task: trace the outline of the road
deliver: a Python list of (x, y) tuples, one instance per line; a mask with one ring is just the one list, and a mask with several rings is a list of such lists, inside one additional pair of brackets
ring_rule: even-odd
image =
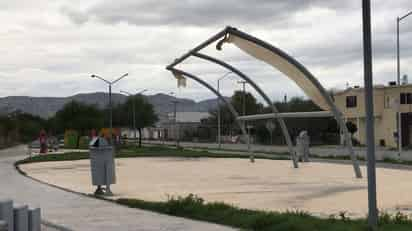
[[(27, 152), (24, 146), (18, 146), (0, 151), (0, 199), (12, 199), (19, 204), (26, 204), (32, 207), (39, 206), (42, 210), (42, 218), (48, 222), (64, 227), (68, 230), (83, 231), (111, 231), (116, 230), (129, 231), (182, 231), (186, 230), (207, 231), (229, 231), (234, 229), (214, 224), (169, 216), (142, 210), (129, 208), (112, 203), (61, 190), (38, 182), (21, 175), (16, 171), (13, 165), (16, 160), (24, 158)], [(51, 227), (47, 231), (55, 231)]]

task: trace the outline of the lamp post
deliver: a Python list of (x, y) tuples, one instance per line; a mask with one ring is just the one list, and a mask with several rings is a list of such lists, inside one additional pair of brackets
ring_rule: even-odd
[(109, 88), (109, 111), (110, 109), (109, 118), (110, 128), (109, 133), (110, 137), (109, 140), (112, 145), (112, 131), (113, 127), (112, 114), (112, 97), (111, 99), (112, 93), (112, 85), (119, 81), (125, 77), (128, 76), (128, 73), (126, 73), (124, 74), (115, 80), (113, 81), (109, 81), (95, 74), (91, 75), (92, 78), (96, 78), (101, 80), (108, 84)]
[[(412, 11), (411, 11), (406, 14), (400, 17), (397, 17), (396, 22), (397, 20), (397, 84), (398, 86), (401, 84), (400, 81), (400, 40), (399, 31), (400, 22), (404, 19), (412, 14)], [(398, 142), (399, 156), (401, 155), (402, 149), (402, 136), (401, 132), (402, 132), (401, 118), (401, 114), (400, 109), (397, 113), (397, 124)]]
[[(176, 99), (172, 101), (173, 105), (173, 125), (175, 133), (176, 148), (180, 147), (179, 146), (180, 130), (180, 128), (177, 121), (177, 104), (179, 103), (177, 99)], [(173, 97), (174, 97), (175, 93), (173, 92), (168, 93)]]
[(363, 45), (364, 67), (365, 103), (366, 126), (367, 160), (368, 194), (368, 225), (371, 230), (376, 231), (378, 222), (378, 216), (376, 192), (376, 178), (375, 155), (375, 145), (374, 124), (373, 109), (374, 111), (373, 98), (373, 81), (372, 58), (372, 47), (371, 24), (370, 0), (362, 0), (363, 24)]
[[(136, 124), (136, 109), (135, 102), (136, 101), (132, 100), (132, 110), (133, 116), (132, 114), (133, 120), (132, 125), (133, 123), (134, 139), (137, 144)], [(142, 93), (147, 91), (147, 89), (145, 89), (140, 91), (135, 94), (133, 94), (129, 92), (122, 90), (120, 92), (125, 94), (129, 96), (133, 96), (142, 94)]]
[[(218, 127), (218, 148), (221, 149), (221, 115), (220, 104), (220, 100), (218, 97), (217, 102), (217, 107), (218, 113), (217, 117)], [(230, 74), (233, 73), (230, 71), (226, 73), (219, 78), (218, 77), (217, 84), (217, 92), (220, 93), (220, 81), (222, 80)]]
[[(243, 91), (242, 98), (242, 115), (245, 116), (246, 114), (246, 86), (247, 82), (243, 80), (242, 81), (238, 81), (239, 84), (242, 84), (242, 93)], [(250, 129), (247, 129), (248, 149), (250, 153), (251, 146), (250, 141)], [(246, 121), (243, 121), (243, 126), (247, 128), (247, 126)], [(251, 158), (251, 161), (254, 162), (254, 159)]]

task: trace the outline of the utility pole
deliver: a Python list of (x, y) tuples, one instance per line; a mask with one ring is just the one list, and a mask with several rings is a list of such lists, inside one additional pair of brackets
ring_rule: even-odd
[(372, 58), (372, 46), (370, 0), (362, 0), (363, 22), (363, 44), (364, 66), (365, 101), (366, 128), (367, 158), (368, 193), (368, 224), (371, 230), (377, 231), (378, 215), (376, 193), (376, 178), (375, 155), (375, 147), (374, 124), (373, 109), (374, 111), (373, 98), (373, 81)]

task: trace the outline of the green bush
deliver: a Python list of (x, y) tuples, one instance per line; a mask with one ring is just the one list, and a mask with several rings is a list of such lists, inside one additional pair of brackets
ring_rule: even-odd
[(78, 136), (79, 136), (77, 131), (73, 130), (66, 130), (64, 138), (64, 146), (65, 148), (69, 148), (74, 149), (78, 147)]
[(80, 136), (79, 143), (78, 147), (81, 149), (88, 149), (89, 147), (90, 138), (87, 136), (82, 136), (81, 138)]

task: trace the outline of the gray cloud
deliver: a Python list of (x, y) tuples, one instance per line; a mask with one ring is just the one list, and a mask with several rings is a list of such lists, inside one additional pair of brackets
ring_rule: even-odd
[[(78, 93), (105, 89), (105, 85), (89, 78), (91, 72), (110, 78), (129, 71), (130, 75), (114, 88), (133, 91), (147, 87), (152, 93), (176, 91), (180, 96), (200, 100), (214, 95), (191, 81), (188, 88), (177, 90), (175, 79), (164, 68), (169, 62), (229, 24), (235, 26), (284, 50), (308, 67), (326, 88), (344, 87), (346, 83), (363, 85), (361, 17), (360, 1), (356, 0), (282, 0), (253, 1), (239, 0), (219, 1), (215, 0), (201, 1), (94, 0), (85, 2), (81, 0), (37, 1), (18, 0), (0, 2), (0, 16), (4, 20), (0, 33), (1, 44), (0, 83), (2, 96), (19, 94), (64, 96)], [(412, 8), (411, 0), (386, 1), (388, 0), (373, 1), (373, 46), (375, 83), (385, 83), (395, 77), (395, 18)], [(208, 48), (205, 52), (233, 64), (252, 77), (273, 97), (280, 97), (284, 94), (301, 95), (301, 91), (283, 75), (272, 68), (246, 55), (232, 46), (226, 46), (222, 53)], [(412, 66), (407, 64), (412, 61), (412, 16), (401, 23), (401, 61), (402, 73), (412, 73)], [(190, 59), (181, 66), (203, 77), (215, 87), (217, 78), (226, 71), (196, 59)], [(239, 87), (234, 79), (227, 79), (224, 83), (226, 96)]]
[(125, 22), (136, 25), (182, 25), (186, 26), (190, 25), (195, 26), (224, 25), (234, 23), (244, 25), (258, 25), (264, 23), (275, 24), (283, 24), (288, 23), (287, 19), (296, 12), (299, 12), (311, 7), (316, 7), (336, 9), (344, 9), (352, 6), (349, 1), (295, 0), (285, 0), (281, 1), (263, 0), (254, 1), (240, 0), (229, 0), (225, 1), (215, 0), (207, 0), (193, 1), (189, 0), (175, 1), (155, 1), (151, 0), (141, 1), (127, 0), (119, 2), (103, 1), (83, 11), (68, 10), (64, 8), (62, 12), (67, 14), (75, 23), (82, 23), (91, 16), (106, 23), (114, 23)]

